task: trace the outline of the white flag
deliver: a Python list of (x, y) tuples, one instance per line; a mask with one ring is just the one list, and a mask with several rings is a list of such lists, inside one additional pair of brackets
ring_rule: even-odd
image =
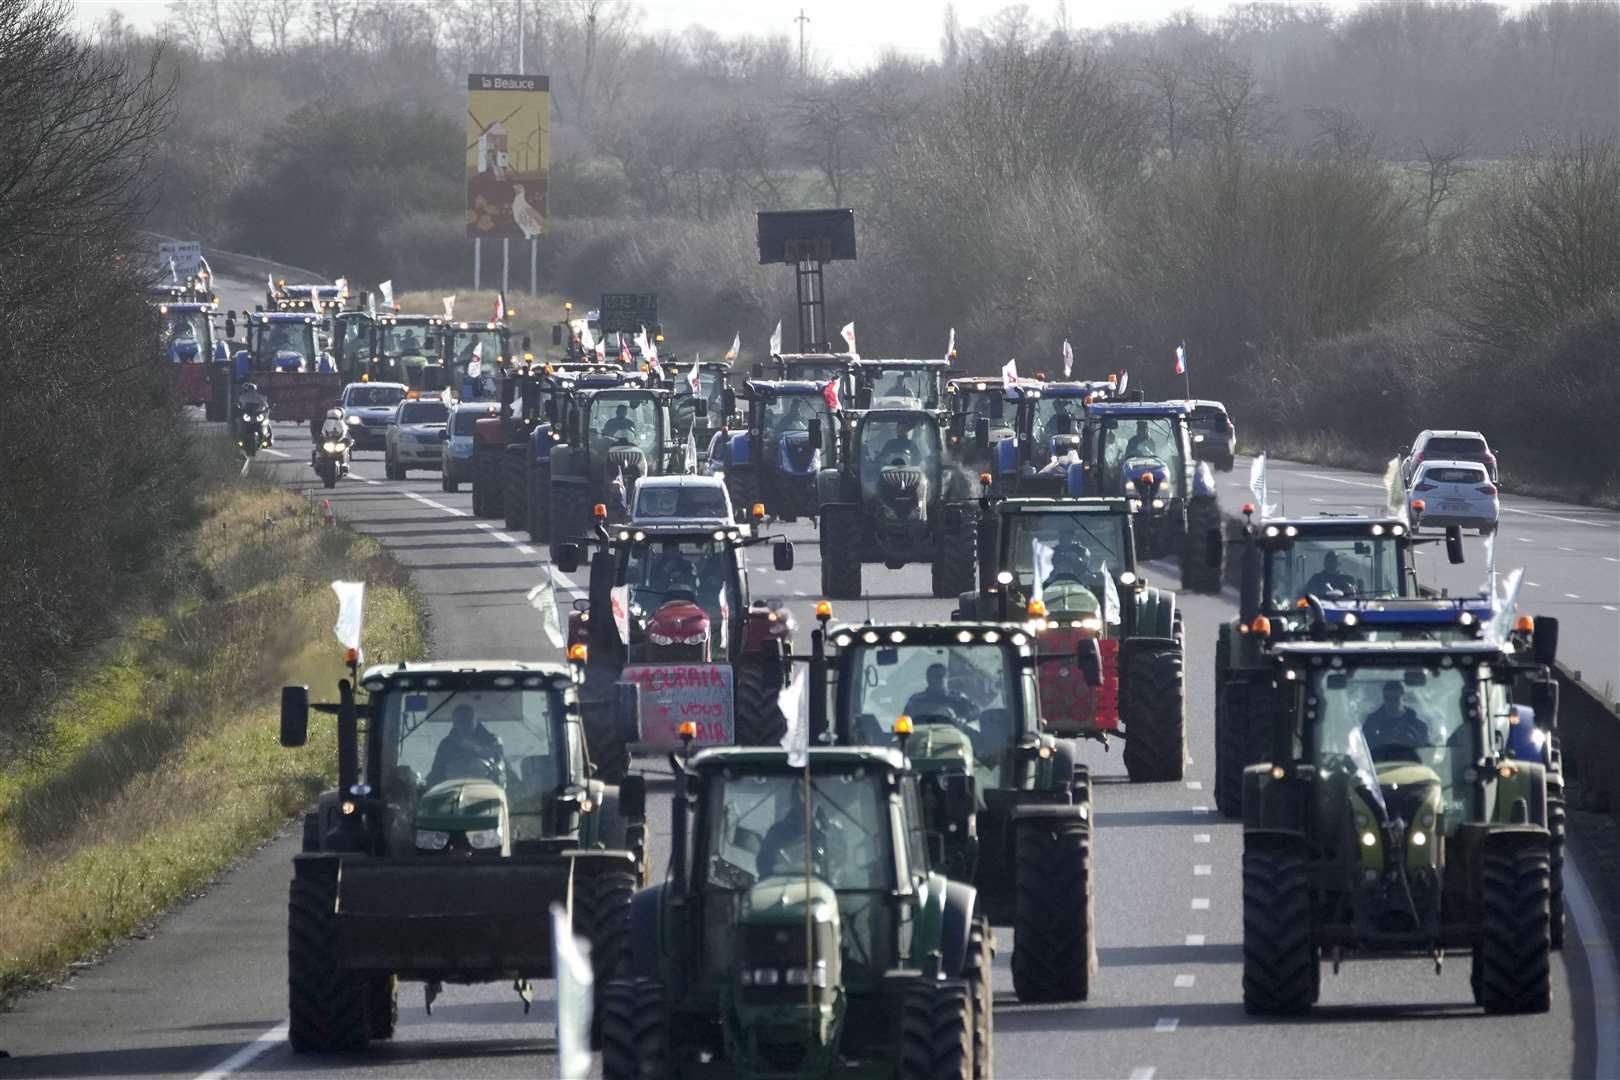
[(175, 259), (172, 256), (169, 260), (169, 268), (171, 272), (171, 283), (178, 284), (178, 277), (176, 263)]
[(688, 437), (685, 448), (684, 471), (688, 474), (696, 474), (698, 470), (698, 450), (695, 437), (695, 424), (688, 432)]
[(1104, 591), (1103, 618), (1106, 625), (1119, 625), (1122, 620), (1120, 599), (1113, 575), (1109, 572), (1106, 562), (1101, 567), (1104, 583)]
[(1122, 397), (1127, 390), (1129, 375), (1128, 371), (1121, 371), (1116, 393)]
[[(559, 1075), (567, 1080), (583, 1080), (589, 1073), (591, 1065), (590, 1034), (592, 1023), (594, 979), (589, 957), (590, 945), (588, 940), (576, 937), (568, 911), (559, 902), (550, 904), (548, 916), (551, 920), (554, 957), (553, 967), (557, 977), (556, 1000), (557, 1066)], [(622, 838), (608, 838), (608, 844), (622, 843)]]
[(615, 625), (622, 643), (628, 646), (629, 642), (629, 624), (628, 620), (629, 590), (628, 584), (614, 587), (611, 591), (610, 604)]
[(949, 339), (943, 360), (949, 361), (953, 358), (955, 351), (955, 332), (954, 327), (951, 327), (949, 333)]
[(267, 289), (270, 294), (274, 294), (276, 291), (276, 286), (273, 276), (267, 273)]
[(347, 277), (338, 277), (334, 283), (337, 290), (337, 295), (339, 300), (347, 300), (349, 293), (349, 283)]
[(843, 327), (841, 331), (841, 335), (847, 343), (847, 353), (852, 357), (858, 358), (856, 342), (855, 326), (852, 321)]
[(597, 345), (594, 335), (591, 330), (588, 321), (584, 321), (580, 331), (582, 349), (586, 351), (596, 351)]
[(1032, 566), (1031, 599), (1044, 601), (1044, 580), (1051, 575), (1055, 552), (1055, 546), (1045, 543), (1037, 537), (1031, 537), (1032, 555)]
[(1249, 482), (1249, 488), (1254, 497), (1254, 503), (1263, 521), (1268, 511), (1267, 502), (1266, 455), (1263, 453), (1256, 456), (1251, 462)]
[(1017, 371), (1015, 358), (1010, 358), (1003, 367), (1001, 374), (1006, 388), (1014, 388), (1018, 385), (1019, 379)]
[(785, 721), (785, 733), (779, 745), (788, 751), (788, 764), (795, 769), (808, 766), (809, 732), (807, 667), (801, 665), (795, 669), (794, 675), (787, 685), (779, 692), (777, 702)]
[(729, 625), (730, 613), (726, 588), (722, 584), (718, 597), (718, 607), (721, 618), (720, 641), (729, 641)]
[(1065, 379), (1071, 378), (1074, 357), (1072, 348), (1069, 340), (1065, 339), (1062, 346), (1063, 371)]
[(769, 344), (769, 354), (772, 356), (780, 356), (782, 348), (782, 322), (779, 320), (771, 336)]
[(724, 358), (728, 363), (734, 363), (737, 359), (740, 353), (740, 332), (734, 335), (734, 340), (729, 350), (725, 353)]
[(531, 604), (541, 614), (543, 630), (553, 646), (560, 649), (565, 641), (562, 629), (562, 622), (558, 605), (556, 584), (553, 577), (551, 565), (547, 563), (545, 567), (546, 576), (544, 581), (530, 589), (527, 596)]
[(602, 338), (597, 340), (595, 344), (595, 353), (598, 362), (606, 362), (606, 334)]
[(475, 379), (480, 377), (482, 369), (482, 342), (480, 341), (475, 344), (471, 354), (471, 358), (466, 370), (467, 376)]
[(701, 387), (699, 367), (701, 363), (700, 354), (696, 354), (688, 371), (686, 378), (691, 395), (694, 399), (701, 396)]
[(375, 320), (377, 312), (375, 295), (369, 292), (366, 294), (367, 304), (367, 316)]
[(444, 317), (447, 322), (453, 319), (453, 311), (456, 299), (455, 294), (442, 299), (444, 313)]
[[(386, 308), (392, 309), (395, 303), (393, 293), (392, 281), (390, 280), (381, 282), (378, 287), (378, 291), (382, 294), (384, 304)], [(446, 319), (450, 318), (447, 312)]]
[(345, 647), (357, 650), (359, 664), (365, 663), (361, 648), (363, 617), (364, 582), (333, 581), (331, 586), (339, 601), (339, 614), (333, 629), (338, 640)]

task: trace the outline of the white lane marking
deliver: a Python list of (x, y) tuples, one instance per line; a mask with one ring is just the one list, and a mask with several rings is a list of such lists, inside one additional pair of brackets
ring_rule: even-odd
[(1326, 501), (1319, 497), (1310, 497), (1309, 501), (1313, 503), (1320, 504), (1324, 503)]
[(1620, 943), (1609, 940), (1603, 918), (1574, 860), (1570, 857), (1564, 864), (1565, 899), (1586, 961), (1593, 1013), (1596, 1018), (1594, 1076), (1620, 1076), (1620, 1015), (1620, 980), (1616, 963)]
[(413, 491), (403, 491), (404, 495), (420, 503), (454, 516), (461, 517), (468, 517), (468, 512), (445, 505)]
[(286, 1021), (266, 1031), (253, 1041), (244, 1045), (235, 1053), (210, 1070), (199, 1075), (196, 1080), (220, 1080), (241, 1070), (259, 1057), (286, 1040), (289, 1025)]
[(1579, 525), (1602, 528), (1613, 528), (1612, 523), (1604, 523), (1571, 518), (1542, 512), (1502, 506), (1499, 510), (1503, 513), (1514, 513)]
[(1351, 480), (1318, 473), (1302, 472), (1297, 475), (1310, 478), (1352, 486), (1382, 490), (1384, 486), (1383, 484), (1357, 480)]
[(1211, 812), (1211, 807), (1206, 805), (1199, 805), (1191, 808), (1191, 812), (1195, 814), (1207, 814)]
[(1188, 790), (1202, 790), (1202, 782), (1197, 780), (1193, 780), (1191, 781), (1187, 781), (1185, 785)]
[(285, 459), (291, 459), (293, 455), (271, 448), (266, 447), (261, 448), (264, 453)]
[(1576, 600), (1580, 599), (1579, 594), (1565, 593), (1564, 596), (1569, 599)]
[(1193, 898), (1191, 901), (1191, 910), (1210, 910), (1210, 898)]
[(1200, 947), (1205, 944), (1206, 938), (1204, 934), (1188, 934), (1185, 938), (1185, 945), (1191, 947)]
[(1151, 1066), (1139, 1066), (1132, 1069), (1129, 1075), (1129, 1080), (1154, 1080), (1156, 1073), (1156, 1069)]
[(1193, 839), (1194, 843), (1203, 844), (1207, 844), (1211, 842), (1211, 834), (1205, 833), (1194, 834)]
[(1532, 539), (1527, 537), (1520, 536), (1515, 538), (1517, 541), (1527, 543), (1533, 543)]
[(1173, 982), (1174, 988), (1181, 989), (1188, 989), (1193, 987), (1196, 982), (1196, 977), (1192, 974), (1186, 974), (1184, 973), (1175, 975)]
[(1157, 1019), (1154, 1029), (1155, 1033), (1166, 1033), (1175, 1032), (1179, 1025), (1179, 1019), (1175, 1017), (1164, 1017)]
[(1607, 561), (1613, 563), (1620, 563), (1620, 558), (1617, 558), (1609, 556), (1603, 556), (1604, 561)]
[(526, 543), (517, 543), (514, 548), (522, 554), (531, 555), (536, 554), (536, 549)]
[(1604, 608), (1602, 609), (1612, 612), (1620, 611), (1620, 609), (1613, 605), (1605, 604), (1601, 606)]
[(1524, 584), (1533, 587), (1540, 587), (1540, 583), (1532, 581), (1525, 580)]
[(1564, 546), (1559, 546), (1558, 550), (1562, 552), (1573, 552), (1572, 548)]
[(1212, 864), (1196, 864), (1193, 869), (1194, 876), (1210, 876), (1212, 873)]

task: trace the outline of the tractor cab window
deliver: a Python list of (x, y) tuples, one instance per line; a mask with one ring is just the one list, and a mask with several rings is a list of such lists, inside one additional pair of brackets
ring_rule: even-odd
[(212, 325), (206, 312), (200, 311), (169, 312), (164, 338), (170, 360), (179, 363), (204, 363), (212, 359), (213, 347)]
[(474, 351), (478, 349), (478, 358), (485, 365), (492, 367), (503, 359), (505, 355), (503, 336), (498, 330), (457, 330), (451, 338), (452, 361), (464, 368), (472, 362)]
[(1081, 401), (1073, 397), (1054, 397), (1041, 397), (1033, 403), (1032, 432), (1038, 437), (1045, 440), (1059, 435), (1078, 434), (1080, 430), (1083, 408)]
[(1112, 579), (1131, 567), (1127, 554), (1127, 518), (1122, 514), (1053, 512), (1008, 514), (1004, 566), (1014, 574), (1013, 586), (1025, 600), (1032, 598), (1037, 578), (1042, 586), (1042, 598), (1051, 613), (1101, 614)]
[(590, 405), (588, 423), (592, 451), (604, 453), (611, 447), (635, 447), (650, 455), (657, 455), (661, 444), (661, 428), (658, 404), (649, 396), (626, 398), (607, 396), (596, 398)]
[(369, 350), (369, 343), (371, 324), (368, 319), (361, 317), (351, 317), (340, 320), (340, 342), (344, 357), (354, 357)]
[(1267, 604), (1271, 611), (1284, 612), (1293, 610), (1298, 600), (1310, 594), (1323, 601), (1392, 598), (1410, 591), (1405, 568), (1406, 540), (1385, 534), (1381, 535), (1301, 537), (1288, 546), (1267, 551)]
[(810, 424), (830, 415), (830, 410), (822, 395), (800, 394), (785, 394), (766, 397), (763, 402), (763, 421), (765, 430), (778, 438), (791, 432), (808, 431)]
[(936, 424), (924, 416), (870, 419), (862, 425), (860, 463), (863, 486), (874, 487), (882, 470), (888, 468), (931, 469), (938, 464), (941, 454), (939, 432)]
[(886, 401), (904, 403), (913, 407), (932, 410), (940, 408), (940, 381), (938, 373), (930, 370), (898, 368), (885, 370), (879, 368), (868, 375), (872, 402)]
[(315, 326), (300, 320), (292, 322), (266, 322), (259, 324), (255, 353), (258, 368), (294, 372), (315, 370)]
[(438, 786), (459, 781), (485, 781), (503, 790), (511, 816), (542, 814), (545, 801), (563, 783), (568, 749), (559, 737), (563, 705), (554, 690), (475, 686), (456, 689), (389, 692), (381, 704), (382, 776), (368, 779), (381, 786), (384, 797), (395, 807), (410, 807)]
[(1018, 673), (1013, 669), (1013, 654), (997, 644), (902, 644), (860, 645), (844, 667), (850, 683), (840, 689), (857, 744), (885, 745), (892, 742), (895, 722), (900, 715), (908, 715), (919, 732), (925, 725), (942, 725), (965, 733), (972, 745), (981, 787), (998, 779), (1002, 752), (1012, 734), (1019, 704), (1017, 698)]
[(834, 380), (841, 380), (845, 370), (845, 365), (839, 362), (817, 361), (797, 361), (787, 363), (785, 377), (790, 380), (798, 380), (814, 382), (823, 386)]
[(964, 390), (959, 387), (956, 395), (958, 402), (957, 411), (968, 415), (967, 427), (970, 432), (976, 425), (978, 418), (990, 419), (993, 427), (1005, 417), (1005, 398), (1001, 387), (988, 387), (984, 390)]
[(650, 619), (663, 605), (674, 602), (692, 603), (702, 608), (709, 620), (711, 644), (715, 660), (723, 660), (729, 634), (724, 632), (731, 617), (741, 617), (743, 603), (735, 571), (735, 553), (725, 542), (713, 540), (653, 540), (628, 547), (623, 557), (621, 582), (629, 588), (630, 619), (638, 622)]
[[(421, 356), (437, 356), (440, 347), (439, 334), (437, 327), (429, 325), (407, 324), (385, 324), (379, 327), (378, 344), (378, 355), (386, 357)], [(493, 358), (487, 345), (484, 354), (486, 359)]]
[(1341, 824), (1343, 836), (1379, 833), (1386, 824), (1399, 819), (1408, 836), (1420, 831), (1452, 835), (1462, 821), (1475, 819), (1464, 774), (1482, 754), (1477, 727), (1466, 719), (1465, 693), (1478, 688), (1473, 670), (1454, 667), (1408, 667), (1361, 665), (1342, 670), (1313, 669), (1304, 698), (1303, 756), (1319, 769), (1324, 782), (1318, 785), (1319, 810), (1329, 822)]
[(1179, 493), (1185, 460), (1181, 428), (1174, 416), (1134, 417), (1123, 415), (1109, 415), (1102, 418), (1099, 432), (1101, 465), (1105, 483), (1123, 486), (1125, 480), (1135, 481), (1137, 473), (1156, 465), (1165, 469), (1172, 494)]

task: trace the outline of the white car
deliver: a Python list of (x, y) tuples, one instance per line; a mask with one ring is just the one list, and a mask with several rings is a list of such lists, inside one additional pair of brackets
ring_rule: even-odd
[(423, 398), (408, 397), (397, 406), (393, 424), (388, 427), (385, 442), (385, 472), (388, 479), (407, 480), (409, 468), (441, 469), (443, 461), (446, 429), (450, 409), (440, 397)]
[[(1496, 530), (1500, 510), (1497, 488), (1490, 478), (1483, 463), (1471, 461), (1429, 460), (1417, 465), (1407, 494), (1414, 521), (1425, 527), (1449, 527), (1476, 528), (1482, 536)], [(1420, 501), (1423, 505), (1420, 512), (1417, 505)]]
[(731, 527), (735, 521), (733, 508), (723, 479), (713, 476), (683, 474), (642, 478), (637, 483), (630, 517), (633, 524), (648, 525), (694, 524), (719, 528)]
[(449, 408), (446, 428), (447, 434), (441, 443), (441, 478), (443, 491), (455, 493), (462, 482), (471, 482), (475, 441), (475, 426), (477, 421), (486, 417), (499, 415), (499, 403), (484, 401), (471, 402), (459, 402)]
[(1483, 434), (1477, 431), (1450, 429), (1421, 431), (1409, 450), (1402, 449), (1402, 482), (1411, 486), (1416, 468), (1426, 461), (1472, 461), (1483, 465), (1493, 483), (1499, 479), (1497, 460)]
[(338, 404), (342, 410), (352, 439), (354, 450), (384, 450), (387, 429), (399, 404), (405, 397), (409, 388), (404, 383), (370, 382), (354, 382), (343, 387)]

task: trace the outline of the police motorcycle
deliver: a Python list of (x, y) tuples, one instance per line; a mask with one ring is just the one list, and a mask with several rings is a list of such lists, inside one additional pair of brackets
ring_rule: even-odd
[(341, 409), (335, 408), (328, 411), (312, 453), (311, 463), (326, 488), (330, 489), (336, 486), (337, 481), (348, 474), (352, 440)]

